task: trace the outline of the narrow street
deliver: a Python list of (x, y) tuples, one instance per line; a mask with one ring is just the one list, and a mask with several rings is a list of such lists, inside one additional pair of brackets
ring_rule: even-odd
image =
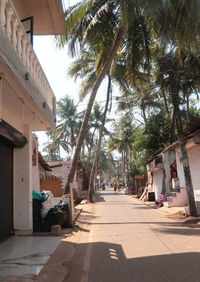
[(75, 231), (62, 241), (55, 254), (38, 277), (43, 281), (91, 282), (95, 282), (150, 281), (154, 282), (185, 281), (200, 281), (200, 229), (191, 228), (179, 222), (170, 219), (160, 212), (139, 203), (131, 197), (111, 190), (98, 192), (95, 205), (88, 205), (88, 208), (82, 212), (77, 222), (78, 227), (75, 227)]

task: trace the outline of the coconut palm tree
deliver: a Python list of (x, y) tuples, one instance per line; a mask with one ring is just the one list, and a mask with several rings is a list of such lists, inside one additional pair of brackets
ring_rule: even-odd
[(109, 103), (109, 99), (111, 91), (111, 79), (108, 75), (108, 79), (107, 96), (106, 103), (104, 111), (103, 116), (101, 127), (99, 131), (98, 143), (97, 143), (95, 155), (94, 159), (90, 176), (89, 186), (89, 190), (88, 197), (89, 202), (93, 202), (92, 193), (93, 195), (93, 185), (95, 176), (97, 171), (99, 154), (100, 154), (101, 143), (104, 131), (105, 124), (106, 120), (106, 117), (108, 109)]
[[(181, 101), (180, 93), (182, 88), (185, 84), (185, 79), (189, 80), (189, 74), (185, 68), (185, 65), (181, 63), (180, 57), (175, 53), (170, 53), (172, 54), (167, 54), (162, 57), (158, 59), (159, 65), (159, 76), (162, 76), (163, 81), (165, 81), (165, 85), (168, 85), (168, 89), (172, 102), (174, 110), (174, 117), (177, 129), (177, 133), (181, 152), (182, 156), (182, 160), (185, 177), (186, 182), (186, 186), (188, 197), (190, 212), (192, 215), (196, 215), (196, 209), (194, 197), (194, 193), (192, 185), (191, 178), (189, 163), (186, 149), (186, 145), (185, 134), (184, 135), (180, 109), (180, 99)], [(200, 75), (199, 78), (200, 80)]]
[[(65, 39), (69, 44), (71, 52), (74, 53), (76, 44), (88, 47), (97, 45), (99, 49), (99, 53), (97, 78), (88, 103), (73, 159), (72, 168), (69, 175), (68, 184), (72, 181), (80, 152), (82, 143), (84, 139), (91, 110), (98, 89), (105, 76), (113, 63), (119, 54), (119, 49), (130, 58), (127, 68), (131, 77), (140, 69), (141, 63), (145, 68), (145, 64), (149, 61), (144, 59), (144, 55), (149, 59), (149, 48), (142, 48), (148, 46), (148, 40), (143, 40), (149, 36), (144, 20), (148, 20), (149, 27), (153, 29), (154, 35), (161, 41), (168, 41), (168, 46), (173, 45), (177, 48), (182, 44), (188, 48), (194, 48), (199, 44), (198, 40), (199, 30), (199, 1), (187, 1), (183, 0), (179, 1), (162, 0), (142, 1), (102, 1), (94, 1), (84, 1), (70, 8), (66, 15), (66, 20), (68, 27), (68, 33)], [(191, 200), (190, 209), (191, 213), (195, 214), (194, 205)], [(143, 37), (134, 36), (138, 33), (138, 30), (143, 31)], [(180, 123), (176, 117), (176, 124)], [(177, 126), (178, 130), (181, 128)], [(184, 145), (179, 146), (184, 147)]]
[[(119, 47), (126, 48), (130, 52), (123, 52), (129, 55), (136, 51), (140, 56), (135, 56), (136, 60), (132, 60), (133, 64), (130, 64), (129, 68), (134, 65), (137, 60), (143, 60), (144, 54), (148, 49), (146, 47), (147, 41), (144, 40), (146, 31), (141, 23), (138, 19), (140, 16), (140, 12), (137, 6), (137, 1), (89, 1), (87, 2), (82, 2), (73, 7), (70, 8), (66, 15), (66, 20), (68, 27), (68, 33), (64, 40), (69, 41), (69, 46), (72, 53), (75, 53), (75, 45), (76, 43), (83, 46), (85, 42), (88, 49), (91, 46), (98, 46), (99, 51), (99, 55), (96, 68), (97, 72), (97, 76), (96, 81), (92, 90), (78, 139), (68, 179), (67, 186), (71, 183), (74, 175), (80, 152), (82, 143), (85, 137), (89, 118), (96, 95), (98, 89), (105, 76), (109, 70), (116, 57)], [(136, 40), (137, 29), (144, 37), (140, 36), (140, 40)], [(62, 36), (61, 41), (61, 45), (64, 42)], [(138, 50), (143, 50), (143, 56), (141, 51)]]
[(60, 147), (62, 147), (68, 154), (72, 152), (76, 144), (76, 140), (78, 133), (80, 129), (80, 121), (83, 115), (83, 112), (78, 112), (77, 105), (75, 105), (73, 99), (66, 95), (65, 97), (60, 99), (57, 103), (57, 107), (58, 125), (56, 126), (56, 130), (52, 131), (49, 132), (48, 135), (51, 141), (44, 149), (44, 150), (49, 152), (51, 154), (55, 152), (60, 152)]
[(112, 152), (113, 150), (117, 150), (122, 156), (122, 173), (124, 178), (124, 182), (126, 186), (128, 183), (128, 178), (127, 178), (129, 171), (130, 163), (132, 159), (132, 144), (134, 140), (134, 127), (132, 123), (132, 118), (127, 115), (122, 117), (121, 118), (115, 125), (114, 124), (115, 130), (113, 133), (113, 137), (110, 139), (109, 144), (109, 151)]
[[(164, 57), (159, 58), (163, 71), (163, 76), (169, 81), (169, 91), (173, 106), (179, 143), (183, 161), (184, 172), (188, 197), (190, 211), (191, 215), (196, 215), (196, 209), (192, 184), (188, 159), (185, 143), (185, 138), (183, 132), (179, 106), (180, 101), (181, 83), (183, 76), (183, 69), (180, 62), (181, 62), (179, 55), (183, 49), (187, 53), (193, 52), (198, 52), (199, 46), (200, 20), (200, 4), (198, 0), (190, 1), (183, 0), (177, 1), (166, 0), (166, 1), (157, 0), (151, 1), (144, 1), (144, 6), (145, 14), (148, 18), (150, 24), (154, 31), (154, 35), (157, 40), (158, 45), (162, 44), (166, 45)], [(156, 4), (157, 9), (153, 8)], [(178, 56), (174, 56), (175, 53)]]

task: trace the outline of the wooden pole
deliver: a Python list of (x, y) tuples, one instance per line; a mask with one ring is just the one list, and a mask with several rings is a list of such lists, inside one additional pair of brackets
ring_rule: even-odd
[(73, 191), (73, 185), (74, 184), (70, 183), (70, 192), (71, 206), (71, 223), (73, 228), (75, 222), (74, 221), (74, 206)]

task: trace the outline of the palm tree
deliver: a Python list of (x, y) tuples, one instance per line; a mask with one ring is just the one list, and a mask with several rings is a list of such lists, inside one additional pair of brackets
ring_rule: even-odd
[[(148, 46), (148, 40), (143, 40), (149, 36), (146, 29), (145, 20), (148, 19), (149, 25), (154, 31), (154, 34), (163, 42), (163, 38), (176, 47), (182, 44), (188, 47), (195, 47), (199, 44), (198, 39), (199, 29), (199, 11), (200, 9), (198, 1), (169, 1), (171, 0), (164, 1), (160, 0), (146, 1), (93, 1), (86, 2), (82, 2), (69, 9), (66, 17), (66, 21), (68, 25), (68, 33), (65, 39), (69, 42), (71, 52), (74, 54), (76, 43), (84, 45), (88, 48), (91, 46), (98, 46), (99, 50), (98, 68), (97, 77), (89, 101), (84, 118), (77, 144), (67, 185), (72, 181), (80, 152), (82, 143), (85, 137), (87, 126), (93, 103), (95, 99), (97, 91), (101, 83), (115, 59), (117, 60), (118, 50), (121, 46), (121, 51), (130, 58), (127, 65), (130, 76), (137, 72), (141, 64), (145, 67), (145, 64), (149, 61), (144, 59), (144, 55), (149, 59), (149, 49), (144, 47)], [(196, 213), (191, 199), (190, 205), (192, 214)], [(138, 29), (142, 32), (143, 36), (136, 37), (135, 35)], [(178, 117), (175, 122), (178, 124)], [(180, 127), (177, 126), (179, 132)]]
[[(136, 109), (139, 109), (141, 113), (142, 118), (144, 122), (143, 123), (145, 126), (147, 123), (147, 109), (149, 114), (150, 110), (156, 111), (154, 110), (158, 109), (156, 110), (160, 110), (163, 108), (163, 104), (161, 100), (159, 99), (158, 98), (158, 93), (155, 92), (153, 93), (149, 91), (148, 87), (142, 86), (142, 84), (139, 85), (141, 86), (137, 85), (133, 89), (126, 92), (122, 93), (122, 95), (116, 98), (118, 105), (118, 110), (120, 111), (125, 110), (131, 113), (132, 113), (134, 119), (134, 114)], [(141, 120), (140, 121), (142, 124)]]
[[(180, 63), (179, 55), (182, 49), (189, 53), (198, 51), (199, 47), (200, 19), (200, 5), (199, 1), (187, 1), (183, 0), (179, 1), (173, 1), (167, 0), (165, 1), (157, 0), (151, 1), (144, 1), (144, 8), (146, 16), (148, 16), (150, 24), (154, 31), (155, 38), (166, 46), (165, 52), (165, 56), (160, 58), (161, 69), (163, 70), (163, 76), (169, 81), (169, 89), (174, 111), (174, 118), (176, 122), (179, 143), (183, 161), (183, 165), (190, 211), (191, 215), (196, 215), (196, 209), (194, 197), (194, 193), (192, 185), (189, 165), (182, 125), (179, 106), (180, 100), (181, 81), (183, 78), (183, 68)], [(156, 4), (157, 9), (153, 8)], [(174, 56), (175, 52), (178, 56)]]
[(182, 81), (184, 80), (188, 74), (184, 68), (184, 64), (181, 64), (179, 56), (175, 53), (171, 53), (166, 55), (159, 59), (159, 72), (160, 76), (163, 76), (163, 79), (168, 86), (169, 93), (172, 100), (174, 111), (174, 117), (176, 124), (179, 143), (180, 148), (182, 156), (182, 161), (184, 172), (186, 183), (186, 187), (187, 191), (190, 210), (190, 213), (195, 216), (196, 214), (196, 208), (195, 204), (193, 187), (192, 186), (190, 170), (188, 157), (187, 155), (185, 135), (184, 134), (179, 105), (180, 105), (180, 94)]
[[(141, 14), (137, 5), (137, 1), (90, 1), (88, 2), (80, 3), (73, 7), (71, 7), (67, 13), (66, 20), (68, 27), (68, 34), (64, 39), (69, 42), (71, 52), (74, 53), (75, 49), (75, 43), (82, 44), (82, 47), (86, 43), (88, 48), (91, 46), (98, 46), (99, 54), (97, 65), (97, 76), (96, 81), (92, 90), (82, 125), (78, 139), (67, 184), (66, 187), (69, 187), (69, 183), (71, 183), (74, 175), (80, 153), (82, 143), (85, 137), (90, 114), (96, 95), (98, 89), (105, 76), (109, 70), (117, 55), (117, 51), (121, 45), (122, 49), (127, 47), (128, 52), (123, 52), (130, 56), (134, 51), (141, 56), (134, 56), (139, 60), (143, 60), (144, 54), (140, 50), (145, 51), (146, 55), (148, 41), (143, 40), (136, 40), (136, 36), (132, 34), (133, 29), (136, 33), (138, 29), (143, 36), (144, 37), (138, 36), (142, 39), (146, 38), (145, 34), (146, 32), (143, 25), (141, 25)], [(129, 68), (134, 65), (137, 60), (132, 60), (132, 64), (130, 64)], [(61, 41), (61, 45), (64, 41), (62, 36)]]
[(134, 140), (134, 133), (133, 135), (134, 130), (134, 126), (133, 126), (131, 117), (127, 116), (123, 116), (115, 126), (115, 130), (112, 137), (109, 142), (109, 151), (117, 150), (122, 156), (122, 173), (124, 178), (124, 182), (126, 186), (128, 183), (128, 181), (127, 177), (129, 173), (130, 169), (129, 170), (131, 159), (132, 161), (132, 144)]
[(103, 117), (101, 127), (99, 133), (98, 143), (97, 143), (95, 156), (94, 159), (92, 168), (90, 176), (89, 187), (89, 191), (88, 198), (89, 202), (93, 202), (92, 196), (93, 190), (93, 186), (95, 175), (97, 170), (99, 154), (100, 154), (101, 143), (103, 135), (106, 120), (107, 110), (108, 112), (109, 99), (111, 91), (111, 79), (108, 75), (108, 81), (107, 96), (105, 108), (103, 115)]
[(96, 144), (95, 135), (96, 131), (98, 131), (100, 127), (101, 127), (103, 114), (99, 103), (95, 102), (94, 106), (93, 107), (93, 112), (92, 112), (90, 117), (89, 124), (90, 130), (93, 129), (92, 135), (91, 138), (91, 142), (88, 154), (88, 160), (92, 159), (91, 158), (92, 149), (94, 149)]
[(77, 109), (77, 105), (75, 105), (73, 100), (69, 96), (65, 96), (65, 97), (60, 99), (57, 103), (57, 115), (59, 119), (58, 121), (58, 125), (56, 126), (56, 130), (49, 132), (48, 135), (51, 140), (51, 144), (50, 142), (44, 149), (45, 150), (52, 154), (56, 151), (60, 156), (60, 147), (62, 147), (68, 154), (73, 151), (74, 148), (76, 144), (76, 140), (80, 127), (80, 121), (83, 115), (83, 113), (78, 113)]

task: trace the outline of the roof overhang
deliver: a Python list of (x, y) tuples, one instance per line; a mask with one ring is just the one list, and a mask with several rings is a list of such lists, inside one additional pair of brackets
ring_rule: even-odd
[(0, 135), (6, 138), (12, 142), (15, 147), (22, 148), (27, 142), (27, 140), (25, 136), (24, 136), (18, 131), (13, 127), (3, 120), (1, 120), (0, 123)]
[(21, 20), (26, 18), (33, 17), (34, 23), (34, 35), (65, 35), (66, 33), (66, 28), (63, 9), (61, 0), (12, 0), (12, 1), (19, 16)]

